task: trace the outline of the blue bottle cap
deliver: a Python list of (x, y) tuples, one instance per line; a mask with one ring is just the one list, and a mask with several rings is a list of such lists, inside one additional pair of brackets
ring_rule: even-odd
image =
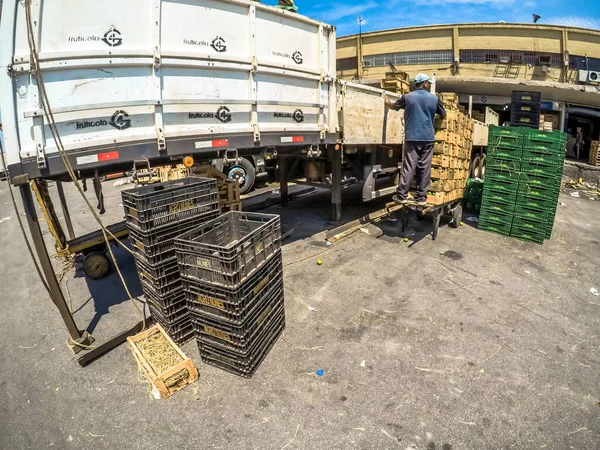
[(323, 376), (324, 374), (324, 370), (320, 369), (316, 371), (316, 374), (319, 376)]

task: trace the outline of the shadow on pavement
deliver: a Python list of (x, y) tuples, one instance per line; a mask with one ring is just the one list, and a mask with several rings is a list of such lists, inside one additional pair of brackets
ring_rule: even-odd
[[(95, 329), (103, 316), (109, 314), (111, 307), (130, 301), (129, 297), (113, 264), (109, 254), (107, 255), (111, 261), (111, 271), (107, 277), (99, 280), (92, 279), (84, 275), (82, 271), (76, 271), (75, 278), (84, 277), (92, 299), (94, 304), (94, 315), (86, 329), (91, 334)], [(112, 249), (116, 260), (122, 275), (133, 298), (143, 295), (133, 256), (121, 247), (113, 246)], [(140, 310), (145, 306), (138, 302)]]

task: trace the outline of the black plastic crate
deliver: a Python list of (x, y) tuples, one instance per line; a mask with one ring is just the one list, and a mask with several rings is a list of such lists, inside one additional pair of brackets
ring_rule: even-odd
[(136, 257), (136, 267), (140, 279), (145, 281), (154, 287), (161, 287), (170, 284), (174, 281), (181, 278), (179, 271), (179, 267), (176, 258), (171, 258), (167, 260), (162, 264), (156, 265), (151, 265), (147, 264), (141, 260), (137, 260), (136, 254), (133, 256)]
[(264, 265), (236, 288), (230, 288), (206, 284), (193, 279), (189, 280), (184, 278), (183, 283), (188, 300), (193, 308), (197, 311), (204, 311), (219, 316), (223, 319), (239, 323), (241, 315), (259, 301), (258, 297), (263, 298), (272, 287), (282, 282), (283, 278), (283, 270), (281, 250)]
[(181, 297), (185, 295), (183, 287), (183, 283), (178, 287), (179, 288), (174, 289), (166, 295), (158, 295), (152, 288), (142, 284), (142, 288), (145, 299), (160, 307), (167, 307), (179, 301)]
[(510, 117), (510, 122), (512, 126), (521, 126), (533, 128), (539, 128), (540, 118), (540, 113), (511, 112)]
[(541, 92), (529, 91), (512, 91), (511, 102), (520, 103), (541, 103)]
[(186, 286), (188, 308), (191, 314), (196, 315), (208, 315), (217, 318), (225, 323), (233, 324), (240, 327), (246, 320), (248, 316), (248, 312), (254, 308), (269, 302), (273, 295), (280, 291), (283, 291), (283, 281), (281, 277), (279, 280), (274, 280), (256, 295), (252, 295), (250, 300), (245, 304), (236, 305), (227, 304), (212, 297), (208, 297), (201, 294), (196, 295), (196, 292), (202, 291), (191, 286)]
[(146, 272), (150, 278), (157, 279), (168, 275), (174, 271), (175, 266), (177, 267), (177, 271), (179, 271), (178, 264), (176, 257), (172, 257), (164, 260), (158, 264), (149, 264), (143, 260), (137, 259), (136, 253), (134, 255), (135, 262), (138, 272), (142, 270)]
[(187, 178), (140, 187), (122, 192), (122, 198), (127, 222), (143, 231), (169, 223), (174, 220), (191, 217), (220, 208), (217, 185), (215, 179), (195, 177)]
[(229, 212), (179, 237), (175, 241), (182, 276), (189, 279), (196, 279), (206, 283), (230, 287), (236, 287), (263, 264), (281, 248), (281, 232), (279, 216), (255, 213)]
[(511, 105), (511, 112), (521, 113), (536, 114), (541, 114), (541, 103), (531, 102), (513, 102)]
[(226, 371), (245, 378), (251, 378), (264, 360), (283, 332), (285, 328), (285, 319), (283, 316), (280, 321), (275, 321), (271, 323), (268, 332), (264, 333), (257, 341), (255, 348), (250, 351), (245, 353), (233, 352), (216, 345), (212, 345), (198, 342), (200, 354), (202, 361)]
[(131, 239), (136, 241), (135, 246), (149, 255), (162, 252), (174, 246), (173, 242), (176, 237), (198, 227), (220, 215), (219, 210), (214, 210), (183, 219), (174, 219), (170, 222), (159, 227), (155, 227), (150, 230), (142, 231), (133, 226), (128, 226), (130, 231), (129, 235)]
[(158, 301), (165, 299), (172, 298), (177, 295), (178, 295), (181, 290), (183, 290), (183, 283), (182, 278), (179, 277), (171, 279), (169, 284), (159, 285), (150, 282), (143, 278), (140, 278), (140, 282), (143, 291), (145, 295), (149, 296)]
[(270, 298), (254, 306), (250, 312), (242, 325), (238, 325), (227, 323), (216, 316), (204, 313), (200, 314), (190, 314), (196, 333), (196, 338), (202, 342), (213, 343), (217, 343), (232, 349), (246, 349), (251, 346), (255, 337), (263, 327), (280, 316), (285, 314), (284, 307), (284, 297), (283, 288), (271, 293)]
[(152, 316), (159, 319), (163, 322), (171, 323), (188, 316), (189, 312), (185, 295), (182, 295), (167, 306), (166, 305), (156, 304), (153, 300), (146, 298)]

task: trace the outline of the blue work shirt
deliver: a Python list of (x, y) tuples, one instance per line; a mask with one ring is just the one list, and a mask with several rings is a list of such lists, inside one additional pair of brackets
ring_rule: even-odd
[(436, 114), (440, 115), (443, 119), (447, 114), (440, 100), (424, 88), (420, 88), (403, 96), (394, 104), (396, 110), (405, 109), (404, 119), (405, 123), (405, 141), (410, 142), (435, 142), (434, 119)]

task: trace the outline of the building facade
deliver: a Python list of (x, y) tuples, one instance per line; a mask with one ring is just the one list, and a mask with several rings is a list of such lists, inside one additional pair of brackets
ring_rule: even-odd
[(558, 26), (531, 24), (479, 23), (475, 24), (440, 25), (387, 30), (343, 37), (337, 40), (337, 72), (339, 77), (346, 80), (355, 80), (377, 86), (384, 77), (396, 71), (405, 72), (412, 77), (421, 72), (436, 76), (437, 91), (448, 91), (460, 94), (461, 102), (472, 102), (475, 115), (489, 107), (501, 113), (506, 111), (512, 90), (533, 90), (542, 92), (547, 117), (553, 121), (555, 129), (574, 133), (578, 126), (583, 127), (587, 142), (600, 139), (600, 30), (595, 30)]

